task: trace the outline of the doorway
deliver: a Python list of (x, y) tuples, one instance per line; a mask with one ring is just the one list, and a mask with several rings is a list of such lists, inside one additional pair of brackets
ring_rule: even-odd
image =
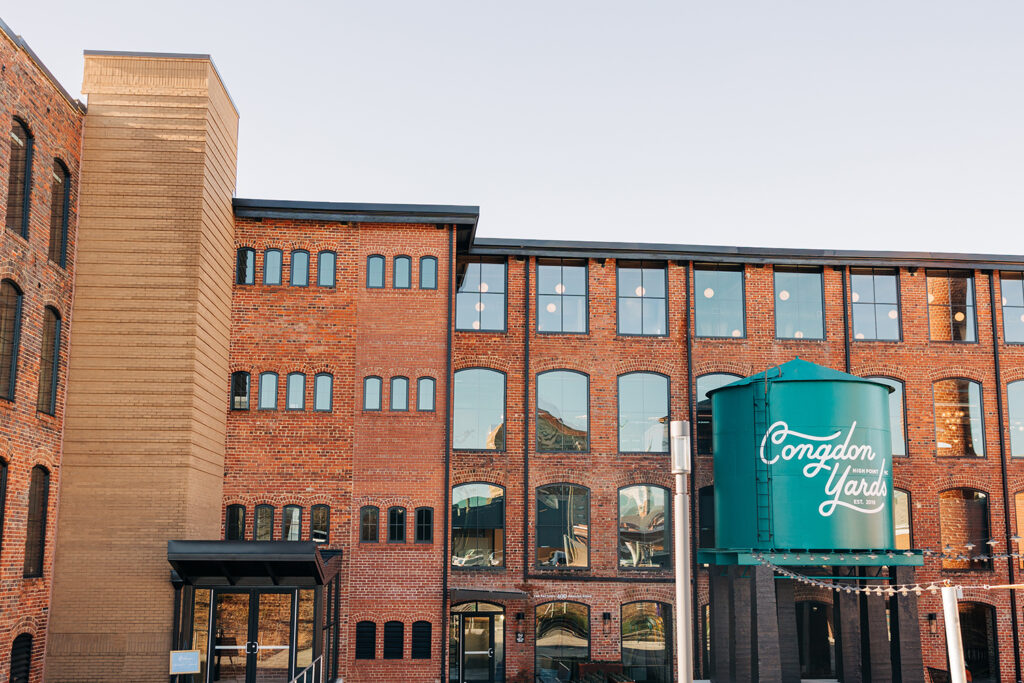
[(504, 681), (504, 611), (501, 606), (482, 602), (471, 602), (453, 606), (451, 615), (449, 651), (450, 683), (500, 683)]
[(796, 602), (797, 631), (801, 678), (808, 679), (830, 679), (835, 677), (835, 638), (832, 605), (820, 601), (806, 600)]
[(209, 681), (223, 683), (287, 683), (291, 680), (293, 630), (296, 591), (271, 591), (251, 589), (247, 590), (214, 590), (213, 595), (211, 636), (209, 646)]

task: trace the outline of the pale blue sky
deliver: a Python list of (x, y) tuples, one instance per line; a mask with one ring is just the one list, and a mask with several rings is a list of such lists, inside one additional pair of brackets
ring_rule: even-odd
[(24, 37), (73, 95), (81, 88), (82, 49), (211, 53), (241, 113), (237, 196), (302, 200), (479, 204), (481, 236), (801, 247), (1024, 253), (1024, 1), (1008, 0), (973, 2), (934, 0), (627, 2), (229, 2), (181, 0), (152, 11), (153, 2), (10, 2), (0, 16)]

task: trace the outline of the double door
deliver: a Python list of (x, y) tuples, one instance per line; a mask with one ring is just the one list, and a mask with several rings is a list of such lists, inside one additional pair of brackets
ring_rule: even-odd
[(288, 683), (291, 679), (293, 619), (295, 591), (280, 592), (250, 589), (252, 590), (216, 590), (213, 594), (213, 627), (211, 631), (209, 681), (224, 683)]

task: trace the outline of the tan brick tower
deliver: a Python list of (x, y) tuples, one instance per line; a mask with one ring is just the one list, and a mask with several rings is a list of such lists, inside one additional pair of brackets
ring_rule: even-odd
[(47, 668), (47, 681), (166, 680), (173, 614), (165, 543), (170, 538), (218, 538), (225, 441), (225, 404), (234, 244), (231, 200), (235, 182), (238, 114), (208, 56), (86, 52), (83, 91), (89, 98), (84, 134), (75, 323), (69, 372), (63, 470)]

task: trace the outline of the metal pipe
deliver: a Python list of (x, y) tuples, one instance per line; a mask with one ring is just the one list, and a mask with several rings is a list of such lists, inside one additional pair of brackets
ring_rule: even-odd
[[(444, 429), (444, 466), (442, 499), (444, 503), (443, 510), (443, 529), (441, 607), (441, 625), (447, 625), (448, 613), (447, 609), (450, 556), (449, 543), (450, 525), (449, 521), (450, 505), (451, 419), (451, 402), (453, 391), (452, 357), (453, 353), (453, 310), (454, 282), (457, 272), (454, 249), (457, 232), (455, 225), (449, 225), (448, 244), (447, 311), (445, 388)], [(447, 680), (447, 650), (442, 650), (440, 657), (440, 666), (441, 680)], [(338, 626), (335, 631), (334, 673), (337, 673), (337, 642)], [(338, 584), (335, 588), (336, 606), (338, 603)]]
[(675, 521), (675, 575), (676, 611), (677, 681), (681, 683), (693, 683), (693, 634), (690, 599), (690, 551), (689, 495), (686, 479), (691, 470), (690, 455), (690, 421), (671, 421), (670, 442), (672, 472), (675, 476), (674, 513)]
[(958, 610), (957, 594), (960, 588), (952, 586), (943, 586), (941, 590), (945, 627), (948, 658), (950, 669), (950, 677), (951, 683), (967, 683), (966, 673)]

